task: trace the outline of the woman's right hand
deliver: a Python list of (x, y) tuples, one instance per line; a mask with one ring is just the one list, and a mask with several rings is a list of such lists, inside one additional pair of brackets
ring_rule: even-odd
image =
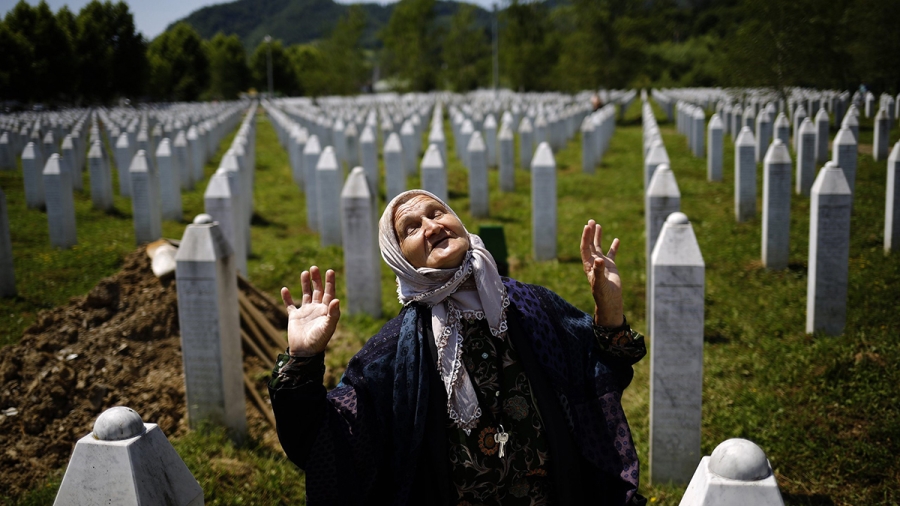
[(294, 356), (310, 357), (323, 352), (334, 333), (340, 316), (339, 300), (335, 298), (335, 273), (331, 269), (327, 270), (323, 287), (320, 271), (317, 266), (312, 266), (309, 271), (303, 271), (301, 275), (302, 299), (300, 307), (296, 306), (287, 287), (282, 288), (281, 293), (288, 315), (288, 335), (289, 353)]

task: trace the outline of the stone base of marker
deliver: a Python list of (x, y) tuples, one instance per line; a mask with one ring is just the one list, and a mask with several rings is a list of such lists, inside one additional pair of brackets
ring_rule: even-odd
[(96, 419), (92, 432), (78, 441), (57, 494), (54, 505), (78, 506), (82, 505), (111, 504), (126, 506), (163, 504), (179, 506), (200, 506), (204, 504), (203, 490), (165, 436), (156, 424), (143, 422), (134, 410), (121, 406), (108, 409)]
[(741, 506), (745, 505), (764, 506), (783, 506), (783, 501), (772, 469), (763, 451), (751, 441), (736, 438), (727, 440), (718, 445), (711, 455), (703, 457), (684, 494), (679, 506)]

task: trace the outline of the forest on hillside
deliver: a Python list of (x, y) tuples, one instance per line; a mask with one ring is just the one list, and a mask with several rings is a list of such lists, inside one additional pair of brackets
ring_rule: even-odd
[[(210, 35), (211, 26), (236, 26), (220, 8), (242, 6), (246, 0), (200, 9), (150, 41), (137, 31), (127, 3), (94, 0), (75, 14), (65, 6), (54, 13), (44, 1), (34, 7), (22, 0), (0, 20), (0, 100), (10, 104), (84, 105), (110, 103), (120, 99), (166, 101), (233, 99), (243, 92), (268, 89), (267, 63), (271, 57), (274, 89), (277, 94), (315, 96), (353, 94), (371, 90), (377, 78), (399, 92), (444, 89), (461, 92), (492, 86), (492, 14), (474, 5), (433, 0), (402, 0), (392, 5), (385, 21), (383, 12), (366, 5), (339, 6), (336, 19), (317, 18), (320, 31), (308, 37), (262, 39), (262, 25), (252, 24)], [(864, 83), (875, 92), (900, 92), (900, 40), (892, 26), (900, 16), (900, 0), (590, 0), (501, 0), (497, 15), (499, 86), (521, 91), (573, 91), (593, 88), (729, 86), (810, 87), (847, 90)], [(337, 5), (331, 0), (282, 0), (326, 9)]]

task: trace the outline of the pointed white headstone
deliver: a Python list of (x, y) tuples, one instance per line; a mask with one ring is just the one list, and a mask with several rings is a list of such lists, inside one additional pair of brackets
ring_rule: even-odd
[(128, 170), (130, 176), (133, 216), (136, 244), (148, 243), (158, 239), (162, 236), (161, 223), (162, 217), (158, 176), (153, 165), (149, 163), (144, 150), (140, 150), (134, 155)]
[(45, 163), (41, 147), (33, 142), (28, 142), (25, 147), (21, 157), (23, 172), (23, 180), (26, 205), (28, 209), (39, 209), (45, 207), (45, 192), (42, 173), (43, 174)]
[(67, 249), (77, 244), (74, 197), (70, 173), (62, 169), (62, 161), (59, 154), (53, 153), (47, 161), (42, 175), (45, 192), (47, 216), (49, 228), (50, 244), (55, 247)]
[(315, 231), (319, 230), (318, 207), (318, 191), (316, 183), (316, 169), (321, 153), (319, 139), (317, 135), (313, 135), (308, 138), (303, 154), (305, 175), (304, 181), (306, 201), (307, 223), (308, 228)]
[(385, 170), (386, 200), (388, 202), (400, 193), (406, 190), (406, 177), (407, 173), (404, 167), (404, 149), (401, 138), (395, 133), (391, 133), (388, 138), (384, 146), (383, 151)]
[[(784, 269), (788, 266), (790, 243), (790, 211), (792, 163), (788, 149), (780, 139), (776, 139), (769, 148), (764, 160), (763, 216), (762, 233), (762, 264), (769, 269), (776, 270)], [(812, 127), (807, 118), (804, 124)], [(811, 135), (808, 140), (813, 140)]]
[(756, 208), (756, 183), (755, 140), (749, 128), (743, 127), (740, 132), (735, 143), (735, 210), (737, 222), (743, 222), (755, 218)]
[(12, 244), (10, 235), (9, 218), (5, 194), (0, 187), (0, 297), (14, 297), (17, 293), (15, 283), (15, 279)]
[(342, 241), (341, 226), (341, 201), (340, 197), (343, 184), (343, 179), (335, 151), (330, 145), (323, 150), (316, 166), (316, 182), (319, 225), (320, 243), (322, 247), (335, 245), (340, 246)]
[(101, 141), (98, 139), (93, 142), (88, 153), (88, 157), (90, 180), (90, 189), (93, 206), (97, 209), (107, 211), (113, 208), (113, 194), (111, 173), (107, 156)]
[(348, 314), (366, 314), (376, 318), (381, 317), (381, 264), (377, 244), (377, 227), (373, 226), (375, 222), (373, 199), (362, 167), (356, 167), (351, 172), (341, 192), (341, 211), (347, 304)]
[(533, 238), (533, 253), (536, 261), (543, 261), (557, 259), (557, 199), (556, 168), (554, 155), (548, 143), (542, 142), (538, 147), (532, 160), (531, 169), (532, 224)]

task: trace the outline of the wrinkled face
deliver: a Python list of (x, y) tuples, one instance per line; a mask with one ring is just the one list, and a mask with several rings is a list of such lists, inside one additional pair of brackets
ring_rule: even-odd
[(458, 267), (464, 260), (469, 244), (465, 230), (461, 222), (439, 202), (428, 196), (417, 195), (397, 206), (394, 212), (393, 222), (403, 255), (413, 267), (446, 268)]

